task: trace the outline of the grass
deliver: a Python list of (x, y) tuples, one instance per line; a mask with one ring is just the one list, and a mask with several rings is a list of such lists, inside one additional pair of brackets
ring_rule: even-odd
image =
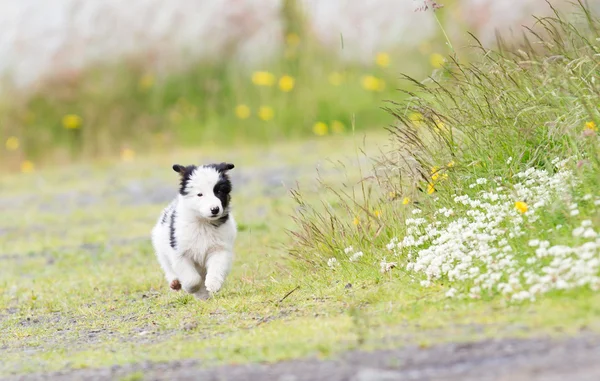
[[(425, 347), (441, 342), (549, 334), (571, 335), (600, 329), (600, 295), (591, 287), (552, 289), (531, 300), (515, 301), (495, 286), (470, 298), (476, 279), (452, 279), (446, 269), (437, 274), (410, 270), (407, 264), (416, 263), (426, 249), (436, 246), (431, 238), (418, 247), (386, 248), (393, 237), (423, 236), (423, 231), (408, 231), (407, 222), (417, 208), (427, 223), (442, 221), (434, 213), (442, 208), (454, 207), (454, 220), (471, 218), (475, 207), (456, 207), (455, 194), (483, 200), (482, 191), (493, 191), (530, 207), (525, 214), (509, 205), (505, 213), (509, 222), (516, 221), (521, 230), (506, 245), (512, 249), (519, 274), (551, 266), (545, 259), (530, 265), (527, 260), (537, 256), (529, 241), (537, 239), (574, 248), (586, 241), (572, 233), (585, 219), (597, 226), (600, 213), (592, 201), (598, 197), (598, 138), (594, 128), (600, 101), (594, 78), (599, 74), (595, 55), (598, 23), (590, 14), (580, 13), (587, 24), (566, 22), (563, 17), (540, 19), (542, 42), (524, 41), (524, 48), (490, 51), (480, 48), (480, 59), (472, 64), (453, 63), (439, 80), (411, 84), (420, 89), (390, 109), (398, 121), (389, 134), (369, 132), (364, 147), (361, 136), (329, 136), (280, 144), (266, 153), (263, 145), (245, 145), (223, 152), (213, 149), (154, 154), (123, 162), (83, 163), (0, 178), (2, 217), (0, 224), (0, 321), (1, 375), (192, 358), (201, 359), (205, 365), (272, 361), (311, 356), (328, 357), (347, 350), (395, 347), (412, 343)], [(222, 293), (205, 303), (168, 290), (147, 238), (149, 230), (177, 185), (169, 166), (174, 162), (212, 161), (216, 157), (236, 164), (234, 206), (239, 228), (236, 265)], [(558, 170), (552, 163), (553, 157), (572, 158), (566, 167), (576, 181), (565, 190), (549, 193), (546, 203), (536, 208), (537, 199), (521, 199), (519, 172), (532, 168), (553, 176)], [(352, 263), (344, 249), (350, 246), (364, 255)], [(462, 290), (463, 298), (447, 298), (450, 288)], [(470, 259), (483, 273), (492, 266)], [(294, 190), (290, 198), (281, 181)], [(327, 266), (330, 259), (337, 258), (337, 265)], [(501, 224), (507, 236), (513, 231)], [(319, 182), (313, 167), (318, 163)]]
[[(200, 358), (206, 364), (272, 361), (309, 356), (329, 357), (344, 350), (382, 348), (408, 344), (431, 345), (445, 341), (558, 332), (597, 327), (598, 295), (573, 291), (531, 306), (512, 306), (499, 299), (486, 303), (467, 300), (449, 304), (439, 286), (424, 292), (417, 283), (396, 280), (375, 270), (352, 273), (328, 272), (317, 278), (299, 270), (290, 259), (286, 247), (291, 242), (285, 230), (295, 227), (289, 216), (296, 206), (283, 187), (274, 189), (265, 179), (283, 169), (291, 172), (289, 187), (297, 180), (309, 201), (335, 200), (316, 183), (313, 168), (318, 162), (322, 176), (341, 187), (350, 177), (360, 175), (356, 165), (348, 174), (336, 168), (336, 161), (351, 161), (360, 137), (328, 137), (285, 144), (270, 152), (271, 161), (265, 164), (260, 146), (241, 148), (226, 159), (237, 164), (236, 170), (255, 179), (238, 185), (234, 198), (236, 217), (240, 226), (236, 264), (223, 292), (209, 302), (200, 302), (184, 294), (169, 291), (151, 249), (148, 232), (165, 202), (159, 201), (177, 185), (169, 166), (174, 156), (150, 156), (125, 164), (81, 164), (24, 175), (4, 175), (0, 179), (5, 210), (0, 226), (1, 273), (0, 278), (0, 346), (3, 352), (0, 374), (21, 373), (106, 366), (151, 360), (160, 361)], [(387, 141), (387, 134), (368, 134), (366, 153), (372, 155)], [(199, 160), (195, 150), (177, 154), (177, 162)], [(224, 153), (209, 150), (202, 155), (203, 161)]]
[(245, 142), (275, 142), (302, 137), (349, 133), (353, 119), (357, 128), (363, 130), (383, 127), (394, 120), (391, 116), (380, 112), (377, 105), (396, 94), (399, 68), (420, 76), (427, 74), (440, 59), (430, 64), (429, 55), (439, 56), (444, 53), (443, 45), (434, 42), (428, 45), (426, 54), (400, 47), (375, 53), (363, 63), (346, 62), (340, 58), (341, 44), (338, 52), (321, 46), (308, 29), (294, 1), (288, 1), (283, 9), (284, 31), (279, 37), (282, 47), (274, 57), (267, 57), (260, 63), (247, 65), (225, 55), (216, 60), (195, 60), (178, 57), (185, 63), (166, 70), (158, 70), (146, 57), (131, 57), (124, 61), (107, 63), (49, 80), (24, 93), (16, 91), (7, 92), (0, 100), (0, 159), (5, 170), (27, 172), (49, 163), (65, 163), (84, 158), (95, 158), (119, 155), (127, 159), (142, 151), (162, 152), (171, 147), (194, 147)]

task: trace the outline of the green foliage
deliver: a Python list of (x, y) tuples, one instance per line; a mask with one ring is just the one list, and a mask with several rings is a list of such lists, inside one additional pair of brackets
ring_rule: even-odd
[[(296, 217), (297, 227), (293, 233), (295, 244), (292, 250), (297, 265), (318, 277), (330, 278), (335, 272), (398, 282), (419, 281), (424, 278), (404, 270), (411, 259), (404, 249), (397, 258), (385, 245), (394, 237), (401, 239), (407, 234), (406, 222), (414, 209), (422, 210), (422, 216), (432, 222), (436, 210), (453, 207), (453, 196), (466, 194), (476, 198), (480, 191), (469, 186), (477, 179), (499, 180), (508, 190), (518, 181), (512, 177), (518, 172), (533, 167), (556, 171), (551, 162), (554, 158), (572, 158), (570, 164), (579, 185), (540, 213), (540, 220), (527, 225), (527, 235), (510, 243), (522, 263), (536, 251), (528, 246), (528, 239), (552, 237), (552, 244), (576, 245), (579, 241), (571, 236), (571, 231), (586, 219), (598, 222), (598, 210), (589, 200), (598, 195), (597, 188), (600, 169), (597, 158), (600, 151), (597, 129), (599, 120), (600, 90), (598, 62), (600, 21), (580, 3), (572, 14), (538, 18), (536, 27), (527, 30), (523, 40), (512, 45), (503, 42), (498, 49), (486, 49), (476, 41), (473, 63), (464, 63), (456, 58), (433, 76), (421, 82), (407, 76), (408, 83), (418, 89), (404, 92), (408, 96), (386, 108), (399, 122), (390, 129), (391, 147), (376, 157), (370, 156), (370, 167), (348, 181), (343, 189), (323, 183), (330, 197), (319, 204), (306, 203), (302, 191), (294, 193), (300, 207)], [(455, 210), (454, 220), (468, 216), (469, 208)], [(582, 213), (569, 215), (569, 205), (577, 202)], [(361, 250), (364, 255), (360, 261), (349, 261), (350, 255)], [(553, 232), (558, 225), (564, 225), (564, 232)], [(350, 254), (344, 251), (351, 246)]]

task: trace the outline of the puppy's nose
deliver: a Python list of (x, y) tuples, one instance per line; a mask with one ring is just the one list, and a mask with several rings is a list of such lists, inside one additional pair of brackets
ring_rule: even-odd
[(215, 215), (217, 215), (219, 213), (220, 209), (219, 207), (213, 207), (210, 209), (212, 214)]

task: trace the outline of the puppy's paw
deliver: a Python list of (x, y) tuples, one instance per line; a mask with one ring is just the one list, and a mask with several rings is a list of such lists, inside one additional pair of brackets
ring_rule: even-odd
[(214, 278), (207, 278), (205, 282), (205, 284), (206, 290), (212, 294), (217, 292), (221, 289), (223, 282), (224, 281)]
[(210, 295), (208, 291), (205, 289), (201, 289), (201, 290), (193, 294), (197, 299), (201, 300), (205, 300), (209, 299)]
[(175, 279), (170, 282), (170, 288), (175, 291), (179, 291), (181, 288), (182, 287), (181, 284), (178, 279)]

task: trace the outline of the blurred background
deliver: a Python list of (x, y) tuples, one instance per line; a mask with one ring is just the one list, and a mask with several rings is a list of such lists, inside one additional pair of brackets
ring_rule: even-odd
[[(287, 139), (324, 136), (387, 126), (393, 119), (382, 110), (386, 100), (397, 100), (404, 95), (396, 89), (411, 87), (400, 77), (403, 72), (421, 81), (439, 69), (452, 54), (468, 61), (467, 46), (473, 43), (466, 31), (471, 31), (486, 45), (494, 44), (496, 29), (509, 37), (511, 28), (520, 33), (520, 25), (534, 23), (531, 14), (544, 15), (552, 11), (545, 0), (500, 1), (496, 0), (372, 0), (368, 1), (320, 0), (105, 0), (101, 1), (67, 0), (5, 0), (0, 2), (0, 169), (28, 173), (42, 167), (86, 158), (113, 157), (126, 160), (153, 152), (191, 146), (197, 147), (250, 142), (271, 144)], [(566, 1), (553, 1), (560, 8)]]

